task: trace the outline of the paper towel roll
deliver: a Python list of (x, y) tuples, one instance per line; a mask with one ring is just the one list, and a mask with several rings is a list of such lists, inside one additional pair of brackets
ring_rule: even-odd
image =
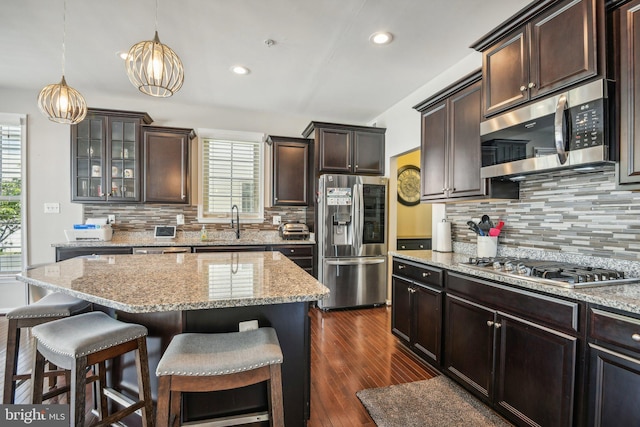
[(451, 223), (444, 220), (441, 222), (437, 223), (435, 249), (434, 250), (438, 252), (452, 252), (451, 224)]

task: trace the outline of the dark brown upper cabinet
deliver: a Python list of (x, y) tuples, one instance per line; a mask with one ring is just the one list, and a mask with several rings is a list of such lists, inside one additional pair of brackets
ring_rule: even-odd
[(614, 56), (619, 62), (616, 66), (617, 74), (615, 78), (618, 82), (618, 97), (620, 154), (620, 159), (617, 169), (617, 181), (620, 188), (636, 190), (640, 189), (640, 62), (640, 0), (633, 0), (615, 11), (617, 25), (615, 32), (617, 52)]
[(309, 197), (311, 172), (310, 165), (310, 148), (311, 140), (299, 138), (295, 138), (276, 136), (269, 136), (273, 150), (272, 169), (273, 184), (272, 189), (273, 198), (272, 202), (274, 206), (306, 206), (311, 202)]
[(90, 203), (124, 203), (139, 202), (141, 198), (141, 126), (153, 122), (146, 113), (96, 109), (89, 109), (87, 115), (83, 121), (71, 127), (71, 200), (75, 202)]
[(545, 0), (535, 2), (519, 12), (499, 27), (471, 46), (483, 54), (483, 115), (487, 117), (532, 99), (538, 98), (583, 80), (603, 74), (604, 65), (604, 0), (570, 0), (560, 1)]
[(314, 144), (314, 152), (316, 175), (327, 173), (336, 173), (370, 175), (384, 175), (385, 163), (385, 128), (346, 125), (329, 123), (311, 122), (303, 132), (303, 137), (309, 137), (313, 132)]
[(518, 198), (518, 184), (512, 182), (482, 179), (480, 175), (481, 159), (480, 122), (481, 118), (481, 73), (478, 71), (469, 75), (413, 108), (422, 113), (421, 128), (421, 202), (435, 202), (490, 198)]
[(143, 126), (144, 178), (143, 202), (148, 203), (163, 203), (188, 204), (190, 200), (190, 144), (195, 135), (192, 129), (151, 126)]

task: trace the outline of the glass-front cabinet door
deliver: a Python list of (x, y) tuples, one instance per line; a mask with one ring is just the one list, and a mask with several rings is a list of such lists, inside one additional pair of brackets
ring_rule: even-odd
[(110, 155), (109, 193), (108, 197), (113, 201), (119, 200), (140, 200), (139, 191), (140, 187), (139, 182), (140, 175), (139, 170), (139, 149), (140, 145), (138, 142), (139, 127), (136, 121), (111, 119), (110, 122), (111, 140)]
[(71, 128), (72, 201), (81, 202), (140, 202), (141, 174), (140, 169), (141, 123), (151, 123), (150, 117), (144, 113), (123, 112), (108, 110), (94, 110), (90, 109), (85, 119)]

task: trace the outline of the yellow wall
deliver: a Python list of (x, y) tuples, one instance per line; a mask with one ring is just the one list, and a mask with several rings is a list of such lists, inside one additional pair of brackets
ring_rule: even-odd
[[(397, 196), (393, 195), (397, 205), (397, 238), (410, 237), (431, 237), (432, 233), (432, 209), (431, 204), (426, 204), (422, 203), (415, 206), (409, 207), (397, 202)], [(397, 157), (397, 166), (398, 170), (405, 165), (414, 165), (420, 167), (420, 149), (408, 153)]]

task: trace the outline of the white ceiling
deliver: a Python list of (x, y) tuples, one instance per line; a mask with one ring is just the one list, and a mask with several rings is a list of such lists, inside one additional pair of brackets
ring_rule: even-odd
[[(161, 41), (169, 46), (180, 56), (185, 68), (185, 83), (179, 92), (162, 102), (254, 110), (284, 114), (306, 115), (315, 120), (331, 120), (349, 123), (366, 123), (472, 52), (468, 46), (526, 5), (528, 0), (158, 0), (158, 30)], [(129, 83), (122, 60), (115, 55), (117, 51), (127, 51), (136, 42), (152, 39), (155, 28), (155, 0), (66, 0), (66, 78), (69, 85), (82, 92), (144, 97)], [(63, 0), (0, 0), (0, 45), (3, 49), (0, 65), (0, 86), (33, 90), (35, 99), (42, 86), (59, 81), (62, 73)], [(393, 32), (395, 39), (391, 45), (373, 46), (368, 37), (379, 29)], [(235, 64), (243, 64), (252, 70), (248, 76), (235, 76), (228, 69)], [(263, 42), (271, 38), (277, 43), (269, 48)]]

